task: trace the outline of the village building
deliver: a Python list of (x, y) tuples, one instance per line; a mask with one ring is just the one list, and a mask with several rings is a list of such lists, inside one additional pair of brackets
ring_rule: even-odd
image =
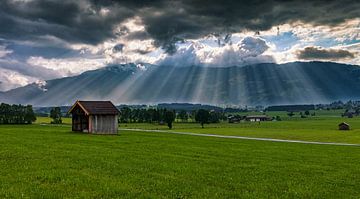
[(341, 130), (350, 130), (350, 125), (344, 122), (340, 123), (338, 126), (340, 131)]
[(245, 119), (246, 121), (255, 122), (265, 121), (269, 121), (272, 119), (266, 115), (254, 115), (252, 116), (246, 116)]
[(242, 120), (241, 119), (240, 117), (236, 117), (232, 115), (228, 116), (228, 122), (231, 123), (238, 123)]
[(72, 115), (72, 131), (86, 132), (94, 134), (118, 134), (118, 120), (119, 110), (109, 101), (78, 101), (69, 109), (68, 113)]
[(356, 115), (357, 115), (356, 111), (352, 109), (348, 110), (347, 110), (341, 115), (344, 117), (352, 118)]

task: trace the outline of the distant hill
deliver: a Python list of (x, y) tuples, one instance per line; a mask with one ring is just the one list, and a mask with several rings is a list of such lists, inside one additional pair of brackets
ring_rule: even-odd
[(125, 64), (127, 65), (112, 65), (101, 69), (85, 72), (77, 76), (46, 81), (43, 85), (33, 84), (0, 93), (0, 101), (10, 103), (32, 104), (36, 106), (69, 105), (78, 99), (87, 100), (110, 100), (117, 104), (141, 104), (176, 103), (196, 103), (220, 105), (226, 104), (243, 105), (254, 105), (305, 104), (327, 103), (333, 101), (339, 100), (360, 99), (360, 67), (358, 66), (326, 62), (296, 62), (284, 64), (259, 64), (240, 67), (203, 67), (199, 66), (183, 67)]

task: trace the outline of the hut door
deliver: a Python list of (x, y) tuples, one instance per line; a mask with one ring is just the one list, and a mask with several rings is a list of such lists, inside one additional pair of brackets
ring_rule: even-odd
[(73, 125), (72, 126), (73, 131), (79, 131), (83, 132), (84, 131), (88, 131), (89, 124), (89, 120), (87, 115), (85, 115), (85, 112), (78, 107), (76, 107), (76, 108), (72, 115), (72, 119)]
[(81, 118), (81, 130), (84, 131), (88, 131), (89, 129), (88, 130), (89, 125), (89, 121), (87, 116), (85, 115), (84, 114)]

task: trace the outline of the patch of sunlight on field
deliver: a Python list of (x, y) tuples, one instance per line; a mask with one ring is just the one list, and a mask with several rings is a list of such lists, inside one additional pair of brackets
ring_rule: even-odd
[[(50, 124), (52, 120), (50, 117), (37, 117), (36, 121), (33, 123), (38, 124)], [(71, 118), (64, 118), (63, 116), (62, 120), (63, 124), (71, 124), (72, 121)]]

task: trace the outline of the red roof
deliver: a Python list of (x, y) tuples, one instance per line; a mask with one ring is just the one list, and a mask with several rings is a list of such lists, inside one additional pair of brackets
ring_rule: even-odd
[(79, 105), (81, 109), (82, 109), (89, 115), (117, 115), (119, 114), (119, 110), (116, 107), (111, 101), (77, 101), (71, 108), (68, 112), (71, 113), (76, 106), (77, 105)]

